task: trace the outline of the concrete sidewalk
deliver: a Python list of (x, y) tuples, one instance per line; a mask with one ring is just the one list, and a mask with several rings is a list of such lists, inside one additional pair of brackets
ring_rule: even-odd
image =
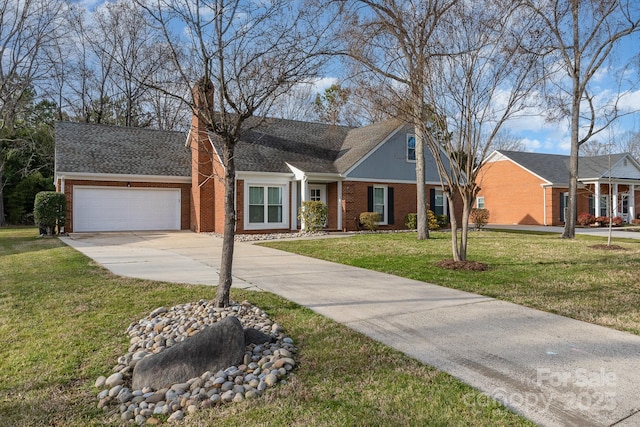
[[(485, 297), (362, 269), (335, 264), (245, 243), (237, 243), (234, 262), (234, 286), (264, 290), (273, 292), (344, 324), (427, 364), (447, 372), (498, 400), (538, 424), (548, 426), (639, 426), (640, 419), (640, 337)], [(188, 232), (169, 233), (137, 233), (77, 235), (61, 239), (117, 274), (176, 282), (215, 284), (222, 239)], [(465, 396), (469, 405), (480, 406), (489, 404), (486, 400)]]

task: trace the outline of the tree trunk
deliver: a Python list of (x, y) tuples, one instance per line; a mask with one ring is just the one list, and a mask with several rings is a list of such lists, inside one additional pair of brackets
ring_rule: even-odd
[[(4, 191), (3, 193), (4, 187), (3, 175), (4, 171), (4, 162), (3, 158), (0, 158), (0, 227), (2, 227), (6, 225), (5, 221), (4, 204)], [(2, 154), (0, 151), (0, 156), (2, 156)]]
[(457, 231), (458, 227), (454, 209), (455, 208), (452, 195), (446, 192), (446, 196), (448, 203), (449, 207), (451, 231), (451, 235), (452, 255), (454, 261), (460, 261), (460, 255), (458, 245)]
[(0, 227), (4, 227), (6, 225), (5, 220), (4, 207), (3, 194), (3, 190), (0, 185)]
[(414, 129), (415, 137), (416, 169), (416, 181), (417, 203), (417, 236), (418, 240), (424, 240), (429, 238), (427, 207), (427, 196), (425, 180), (425, 136), (422, 127), (419, 123), (415, 123)]
[(225, 214), (222, 253), (218, 287), (214, 305), (217, 307), (225, 307), (229, 305), (230, 294), (230, 290), (232, 283), (232, 267), (234, 247), (235, 226), (236, 224), (234, 200), (235, 200), (235, 165), (234, 156), (235, 142), (225, 141), (224, 154), (225, 165), (226, 165), (224, 178), (225, 190), (225, 201), (224, 206)]
[(581, 52), (579, 48), (580, 44), (578, 25), (579, 16), (578, 11), (578, 0), (572, 0), (573, 36), (573, 69), (570, 71), (572, 79), (571, 135), (569, 167), (569, 186), (568, 209), (564, 216), (565, 224), (564, 231), (561, 238), (575, 238), (575, 229), (577, 213), (577, 190), (578, 168), (579, 144), (580, 106), (582, 95), (580, 76), (581, 70)]
[(461, 230), (461, 239), (458, 256), (460, 261), (467, 261), (467, 244), (468, 240), (469, 220), (471, 210), (473, 202), (473, 199), (467, 195), (466, 195), (463, 201), (463, 208)]

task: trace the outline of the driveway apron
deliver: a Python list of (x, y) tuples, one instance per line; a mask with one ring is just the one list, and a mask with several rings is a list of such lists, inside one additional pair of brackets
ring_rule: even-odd
[[(236, 243), (234, 261), (234, 287), (270, 291), (320, 313), (429, 365), (449, 373), (540, 425), (551, 426), (639, 426), (640, 421), (640, 337), (635, 335), (571, 319), (482, 296), (358, 268), (340, 265), (245, 243)], [(118, 275), (182, 283), (216, 284), (221, 250), (221, 239), (209, 235), (187, 232), (157, 233), (78, 234), (61, 239)], [(485, 397), (463, 396), (467, 405), (480, 407), (491, 404)]]

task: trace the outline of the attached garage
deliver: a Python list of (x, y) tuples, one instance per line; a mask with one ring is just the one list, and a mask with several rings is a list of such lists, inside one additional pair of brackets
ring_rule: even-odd
[(75, 186), (73, 190), (73, 231), (78, 232), (101, 231), (175, 230), (181, 230), (181, 201), (179, 189), (173, 189), (155, 188), (151, 189), (112, 187), (85, 187)]
[(58, 122), (56, 126), (55, 169), (57, 191), (66, 194), (67, 212), (64, 232), (83, 232), (165, 230), (188, 230), (190, 225), (191, 196), (191, 149), (185, 145), (186, 135), (181, 132), (82, 123)]

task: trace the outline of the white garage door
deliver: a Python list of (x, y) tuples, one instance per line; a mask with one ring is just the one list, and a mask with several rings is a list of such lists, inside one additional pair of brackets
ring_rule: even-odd
[(151, 189), (112, 187), (74, 187), (73, 194), (73, 228), (74, 232), (99, 231), (168, 230), (180, 230), (180, 189)]

